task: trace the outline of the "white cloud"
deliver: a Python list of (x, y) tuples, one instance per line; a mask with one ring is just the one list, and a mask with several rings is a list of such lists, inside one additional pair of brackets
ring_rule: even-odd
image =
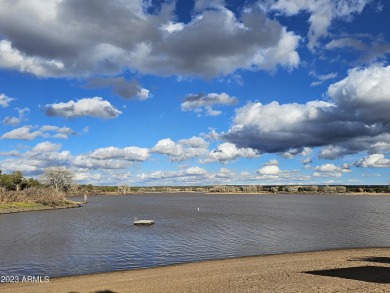
[(188, 95), (184, 98), (184, 102), (181, 105), (181, 111), (193, 111), (197, 112), (202, 111), (202, 108), (206, 109), (207, 115), (212, 116), (216, 116), (221, 114), (221, 111), (217, 111), (212, 109), (213, 106), (218, 105), (235, 105), (238, 101), (236, 97), (230, 97), (228, 94), (224, 93), (219, 94), (215, 93), (210, 93), (206, 95), (201, 93), (196, 95), (192, 94)]
[(10, 102), (14, 100), (14, 99), (9, 97), (4, 94), (0, 94), (0, 106), (2, 106), (4, 108), (8, 107)]
[(49, 137), (56, 138), (67, 139), (69, 135), (74, 135), (75, 133), (73, 130), (67, 127), (62, 127), (47, 125), (41, 127), (40, 129), (34, 131), (38, 127), (30, 125), (26, 125), (19, 128), (14, 129), (2, 135), (0, 139), (25, 140), (32, 140), (38, 137), (43, 137), (47, 138)]
[(6, 133), (1, 136), (1, 139), (7, 139), (26, 140), (32, 140), (36, 138), (38, 136), (42, 136), (42, 133), (39, 131), (35, 131), (31, 132), (32, 128), (33, 129), (32, 125), (26, 125), (21, 127), (10, 131)]
[(344, 147), (340, 146), (329, 145), (324, 147), (320, 150), (318, 157), (322, 159), (332, 159), (332, 160), (343, 156), (348, 153), (348, 149)]
[(311, 75), (317, 78), (319, 80), (314, 82), (313, 83), (312, 81), (311, 86), (316, 86), (320, 85), (324, 83), (324, 81), (336, 78), (338, 74), (336, 73), (331, 73), (324, 75), (317, 75), (317, 74), (313, 72), (312, 71), (310, 75)]
[(328, 35), (328, 31), (333, 21), (337, 19), (346, 20), (350, 19), (355, 14), (360, 14), (364, 8), (371, 0), (359, 0), (355, 1), (345, 0), (319, 0), (315, 1), (305, 0), (277, 0), (269, 2), (271, 3), (271, 9), (279, 11), (289, 16), (296, 15), (304, 11), (310, 14), (309, 20), (310, 26), (308, 34), (308, 40), (309, 38), (308, 47), (313, 50), (318, 44), (319, 39)]
[(207, 182), (209, 182), (209, 178), (210, 174), (204, 169), (197, 166), (193, 166), (182, 170), (174, 171), (157, 171), (146, 173), (142, 173), (137, 175), (137, 180), (145, 185), (196, 185), (200, 184), (203, 185)]
[(390, 159), (384, 158), (386, 157), (382, 154), (372, 154), (367, 157), (361, 159), (355, 163), (355, 166), (360, 167), (368, 168), (372, 167), (376, 167), (389, 168), (390, 166)]
[(365, 68), (355, 68), (350, 70), (347, 77), (340, 81), (329, 86), (328, 95), (336, 102), (339, 107), (354, 113), (358, 117), (363, 119), (368, 122), (373, 122), (390, 121), (390, 89), (389, 85), (390, 77), (390, 66), (383, 66), (378, 64)]
[(48, 167), (55, 166), (68, 166), (71, 161), (72, 157), (69, 151), (59, 151), (62, 146), (59, 144), (55, 144), (47, 141), (36, 144), (31, 150), (24, 153), (19, 153), (16, 157), (7, 159), (0, 162), (0, 168), (8, 173), (17, 170), (22, 172), (24, 176), (34, 176), (42, 174), (44, 169)]
[(139, 162), (144, 162), (149, 158), (150, 154), (148, 148), (143, 148), (131, 146), (123, 148), (121, 148), (110, 146), (111, 147), (100, 148), (93, 151), (87, 154), (79, 155), (75, 157), (72, 163), (78, 168), (95, 170), (100, 169), (125, 169), (129, 167), (132, 163)]
[(221, 144), (215, 149), (209, 152), (206, 157), (203, 158), (199, 161), (202, 163), (209, 163), (213, 162), (226, 163), (229, 161), (235, 160), (239, 158), (254, 158), (258, 156), (258, 153), (254, 150), (250, 148), (237, 148), (234, 144), (226, 142)]
[(66, 139), (70, 136), (68, 135), (74, 135), (76, 134), (71, 128), (67, 127), (61, 127), (49, 125), (45, 125), (40, 128), (43, 137), (50, 137), (57, 138)]
[(95, 159), (84, 155), (80, 155), (75, 157), (72, 161), (72, 163), (75, 167), (83, 169), (96, 170), (118, 169), (124, 169), (130, 167), (130, 166), (129, 162), (125, 160), (113, 159)]
[(34, 75), (46, 77), (60, 74), (64, 68), (64, 64), (57, 60), (51, 59), (47, 59), (36, 57), (32, 57), (28, 56), (12, 46), (11, 42), (7, 40), (0, 40), (0, 68), (13, 69), (21, 72), (30, 73), (34, 74)]
[(270, 160), (260, 169), (256, 172), (260, 175), (275, 175), (275, 176), (279, 174), (280, 172), (279, 166), (278, 165), (278, 161), (276, 160)]
[(50, 116), (60, 116), (70, 118), (79, 117), (83, 117), (87, 116), (100, 118), (107, 119), (115, 118), (122, 114), (122, 112), (113, 107), (110, 102), (104, 100), (100, 97), (96, 97), (92, 98), (87, 98), (81, 99), (76, 102), (72, 100), (65, 103), (49, 104), (45, 106), (46, 114)]
[(157, 142), (155, 146), (150, 150), (155, 153), (167, 155), (171, 161), (181, 161), (193, 159), (193, 158), (202, 156), (207, 152), (208, 144), (203, 138), (197, 137), (191, 137), (193, 138), (180, 140), (176, 143), (169, 138), (163, 139)]
[(183, 30), (185, 28), (185, 24), (183, 23), (174, 23), (171, 21), (168, 22), (168, 23), (161, 26), (161, 29), (170, 33), (177, 32)]
[(197, 166), (195, 166), (193, 167), (188, 168), (185, 170), (185, 174), (187, 175), (191, 175), (189, 176), (193, 175), (197, 176), (202, 175), (200, 176), (205, 175), (209, 174), (208, 173), (204, 168), (201, 168)]
[(314, 171), (315, 170), (316, 172), (312, 175), (315, 177), (341, 177), (342, 175), (342, 173), (350, 172), (350, 168), (349, 165), (345, 164), (344, 164), (340, 167), (333, 165), (335, 164), (330, 164), (328, 163), (315, 167)]
[(112, 147), (100, 148), (95, 150), (89, 154), (89, 157), (96, 159), (114, 159), (119, 158), (124, 160), (133, 161), (145, 161), (149, 156), (149, 150), (146, 148), (135, 147), (133, 146), (123, 148), (119, 148), (111, 146)]
[(4, 118), (2, 122), (3, 124), (7, 125), (18, 126), (16, 125), (20, 124), (21, 120), (17, 117), (13, 116), (8, 116)]
[(273, 70), (279, 65), (283, 66), (290, 70), (291, 70), (299, 66), (300, 60), (299, 56), (296, 50), (299, 44), (301, 38), (291, 32), (287, 32), (285, 28), (283, 28), (281, 37), (278, 42), (278, 43), (271, 47), (264, 50), (259, 50), (256, 54), (254, 58), (252, 67), (256, 67), (260, 69), (269, 70)]
[(292, 148), (285, 152), (281, 153), (281, 155), (285, 158), (291, 159), (292, 158), (296, 157), (297, 155), (306, 156), (310, 155), (312, 151), (313, 150), (309, 147), (304, 147), (302, 148)]
[(17, 109), (18, 111), (18, 117), (12, 116), (8, 116), (3, 119), (2, 123), (6, 125), (11, 125), (15, 127), (16, 126), (22, 122), (25, 118), (26, 113), (29, 113), (31, 109), (25, 108), (22, 109)]
[(63, 146), (60, 144), (55, 144), (48, 141), (43, 142), (39, 143), (31, 149), (33, 153), (38, 153), (53, 152), (57, 151)]

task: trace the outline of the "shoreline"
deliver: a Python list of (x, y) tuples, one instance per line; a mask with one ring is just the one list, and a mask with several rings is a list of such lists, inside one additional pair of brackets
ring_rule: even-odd
[(0, 215), (5, 214), (9, 214), (25, 212), (40, 211), (55, 210), (60, 209), (77, 208), (82, 207), (82, 203), (76, 202), (70, 202), (70, 201), (66, 203), (66, 204), (58, 206), (43, 205), (39, 204), (34, 204), (22, 202), (18, 202), (6, 204), (0, 204)]
[[(168, 192), (160, 191), (155, 191), (151, 192), (130, 193), (126, 194), (99, 194), (89, 195), (89, 197), (100, 196), (113, 196), (111, 197), (120, 196), (145, 195), (150, 194), (161, 194), (198, 193), (206, 195), (238, 195), (257, 195), (262, 196), (267, 195), (271, 196), (286, 195), (295, 195), (318, 196), (334, 196), (338, 195), (343, 196), (390, 196), (390, 193), (360, 192), (334, 193), (288, 193), (282, 192), (278, 193), (266, 192), (258, 192), (254, 193), (246, 192), (208, 192), (186, 191), (172, 191)], [(23, 212), (38, 211), (51, 210), (73, 208), (83, 207), (84, 203), (80, 202), (72, 202), (71, 204), (63, 206), (57, 206), (37, 205), (33, 207), (17, 207), (22, 202), (14, 202), (16, 203), (4, 204), (10, 207), (2, 207), (0, 202), (0, 214), (6, 214)], [(80, 195), (76, 195), (72, 196), (68, 196), (69, 198), (76, 197), (80, 197)]]
[(351, 249), (340, 249), (311, 252), (300, 252), (296, 253), (268, 255), (212, 260), (150, 268), (66, 277), (50, 278), (49, 282), (35, 283), (26, 283), (0, 284), (1, 291), (5, 293), (20, 292), (94, 292), (106, 290), (106, 292), (248, 292), (383, 292), (390, 290), (390, 248), (355, 248)]

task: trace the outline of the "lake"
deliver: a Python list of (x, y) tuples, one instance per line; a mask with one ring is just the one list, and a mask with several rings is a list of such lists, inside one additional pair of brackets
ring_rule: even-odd
[[(120, 196), (95, 196), (89, 198), (88, 204), (81, 208), (0, 215), (0, 254), (0, 275), (46, 275), (51, 277), (133, 269), (204, 260), (257, 255), (345, 248), (370, 247), (390, 247), (390, 197), (382, 196), (310, 195), (256, 195), (242, 194), (236, 195), (185, 193), (176, 194), (151, 194)], [(133, 226), (133, 217), (145, 219), (153, 219), (157, 222), (151, 226)]]

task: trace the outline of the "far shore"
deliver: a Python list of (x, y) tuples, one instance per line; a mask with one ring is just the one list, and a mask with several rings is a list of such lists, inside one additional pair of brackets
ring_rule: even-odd
[[(195, 191), (144, 191), (140, 192), (133, 192), (123, 193), (111, 192), (103, 193), (89, 194), (88, 197), (101, 196), (115, 196), (132, 195), (155, 194), (175, 194), (186, 193), (193, 194), (222, 195), (226, 194), (229, 195), (243, 195), (247, 194), (254, 195), (269, 195), (273, 196), (282, 195), (326, 195), (330, 196), (335, 195), (346, 195), (346, 196), (350, 195), (371, 196), (390, 196), (390, 192), (352, 192), (334, 193), (314, 192), (316, 193), (304, 192), (270, 192), (266, 191), (256, 192), (217, 192)], [(75, 197), (81, 197), (84, 195), (66, 195), (70, 198)]]
[(0, 284), (1, 293), (36, 292), (80, 292), (108, 292), (112, 293), (127, 292), (390, 292), (390, 248), (367, 248), (365, 249), (351, 249), (272, 255), (215, 260), (153, 268), (78, 276), (45, 279), (42, 275), (42, 282), (24, 282)]
[[(334, 195), (357, 196), (390, 196), (390, 193), (361, 192), (332, 193), (289, 193), (281, 192), (277, 193), (267, 192), (256, 192), (252, 193), (248, 192), (208, 192), (186, 191), (171, 191), (167, 192), (163, 191), (149, 191), (145, 192), (130, 192), (125, 194), (111, 193), (88, 195), (88, 197), (101, 196), (126, 196), (148, 194), (168, 194), (191, 193), (199, 193), (207, 195), (243, 195), (247, 194), (254, 195), (267, 195), (271, 196), (286, 195), (305, 195), (309, 196), (316, 195), (325, 195), (330, 196)], [(71, 208), (82, 207), (85, 203), (72, 201), (68, 201), (66, 204), (54, 206), (22, 202), (8, 203), (9, 204), (0, 203), (0, 214), (6, 214), (23, 212), (36, 211), (50, 210)], [(69, 198), (83, 196), (81, 195), (70, 195)]]

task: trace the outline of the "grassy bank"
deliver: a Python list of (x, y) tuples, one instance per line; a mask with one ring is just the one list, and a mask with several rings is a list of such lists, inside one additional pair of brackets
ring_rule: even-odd
[(30, 188), (25, 190), (17, 191), (4, 191), (4, 190), (0, 192), (0, 214), (19, 212), (41, 210), (56, 209), (77, 207), (81, 206), (79, 202), (67, 200), (64, 193), (56, 191), (52, 189), (46, 188)]

